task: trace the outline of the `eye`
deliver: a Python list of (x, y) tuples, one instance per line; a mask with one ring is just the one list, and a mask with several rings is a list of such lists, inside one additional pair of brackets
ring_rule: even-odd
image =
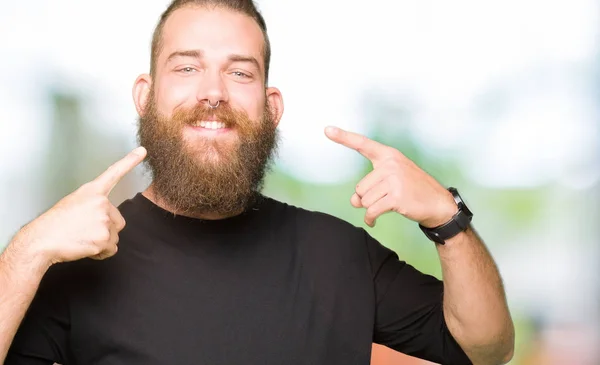
[(187, 66), (189, 67), (184, 67), (177, 70), (178, 72), (186, 74), (189, 74), (195, 71), (197, 71), (192, 67), (191, 67)]
[(249, 78), (251, 77), (247, 74), (243, 72), (239, 71), (233, 71), (232, 74), (237, 77), (240, 78)]

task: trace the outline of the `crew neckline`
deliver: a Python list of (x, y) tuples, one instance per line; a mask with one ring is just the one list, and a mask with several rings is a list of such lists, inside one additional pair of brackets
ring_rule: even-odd
[(164, 209), (156, 204), (139, 192), (131, 199), (131, 203), (138, 204), (145, 210), (151, 212), (153, 219), (171, 225), (173, 225), (183, 230), (191, 230), (195, 233), (235, 233), (257, 228), (264, 219), (259, 219), (267, 214), (272, 200), (260, 194), (259, 195), (256, 202), (243, 212), (235, 216), (216, 220), (203, 219), (190, 217), (182, 215), (178, 215)]

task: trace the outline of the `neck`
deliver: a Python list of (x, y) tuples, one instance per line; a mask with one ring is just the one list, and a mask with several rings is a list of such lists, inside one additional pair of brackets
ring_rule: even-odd
[(206, 220), (220, 220), (233, 217), (242, 213), (242, 211), (237, 212), (233, 214), (227, 215), (214, 214), (210, 213), (197, 214), (186, 212), (181, 212), (171, 206), (164, 201), (156, 192), (152, 183), (146, 190), (142, 192), (142, 195), (155, 204), (161, 208), (172, 213), (176, 215), (185, 216), (191, 218)]

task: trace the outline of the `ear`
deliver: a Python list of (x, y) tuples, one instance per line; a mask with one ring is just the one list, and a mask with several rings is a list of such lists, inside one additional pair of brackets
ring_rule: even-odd
[(266, 97), (269, 103), (269, 106), (271, 110), (271, 114), (272, 114), (274, 118), (274, 122), (277, 127), (282, 117), (284, 109), (283, 98), (280, 90), (274, 87), (270, 87), (266, 89)]
[(137, 112), (140, 116), (144, 114), (150, 93), (151, 89), (152, 81), (150, 75), (146, 74), (142, 74), (135, 80), (133, 88), (133, 96), (134, 102)]

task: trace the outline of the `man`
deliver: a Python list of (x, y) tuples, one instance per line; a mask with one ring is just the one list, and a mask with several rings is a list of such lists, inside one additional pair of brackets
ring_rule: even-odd
[[(270, 47), (264, 21), (250, 0), (175, 0), (162, 16), (154, 35), (150, 74), (138, 77), (132, 93), (140, 118), (139, 133), (140, 147), (23, 228), (0, 256), (0, 357), (8, 364), (286, 364), (368, 364), (373, 341), (420, 358), (446, 364), (501, 364), (510, 360), (513, 349), (513, 327), (498, 271), (487, 250), (469, 224), (472, 216), (454, 189), (447, 190), (398, 151), (361, 136), (330, 127), (325, 132), (331, 140), (358, 151), (373, 162), (374, 170), (358, 183), (350, 204), (366, 209), (365, 222), (372, 226), (379, 215), (392, 210), (418, 223), (437, 246), (445, 281), (441, 282), (414, 269), (362, 230), (328, 215), (308, 211), (270, 199), (260, 193), (263, 178), (277, 144), (276, 128), (284, 110), (281, 91), (268, 86)], [(148, 189), (115, 208), (107, 197), (120, 178), (146, 158), (154, 180)]]

